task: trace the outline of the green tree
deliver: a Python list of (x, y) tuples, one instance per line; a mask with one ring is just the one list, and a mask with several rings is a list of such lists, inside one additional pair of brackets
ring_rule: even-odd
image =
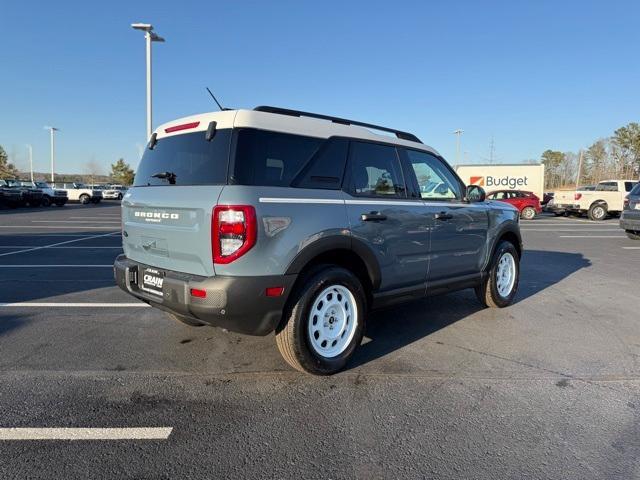
[(14, 165), (8, 162), (8, 156), (6, 152), (2, 146), (0, 146), (0, 179), (13, 178), (18, 176), (18, 172)]
[(128, 165), (121, 157), (115, 164), (111, 164), (111, 177), (114, 182), (124, 185), (132, 185), (134, 178), (134, 170), (130, 168), (129, 163)]
[(590, 146), (585, 153), (585, 178), (594, 183), (596, 183), (604, 179), (608, 173), (608, 154), (606, 141), (604, 139), (600, 139)]
[(640, 175), (640, 124), (633, 122), (625, 126), (620, 128), (615, 131), (612, 139), (614, 144), (620, 149), (620, 160), (623, 164), (622, 171), (632, 173), (636, 175)]

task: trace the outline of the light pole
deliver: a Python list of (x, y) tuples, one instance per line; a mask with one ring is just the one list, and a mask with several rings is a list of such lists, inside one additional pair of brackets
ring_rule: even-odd
[(460, 164), (459, 163), (460, 149), (460, 138), (464, 130), (458, 129), (453, 132), (452, 133), (456, 135), (456, 165)]
[(147, 110), (146, 129), (147, 141), (150, 137), (152, 132), (152, 46), (152, 42), (164, 42), (165, 40), (154, 32), (152, 24), (139, 23), (130, 24), (133, 29), (140, 30), (145, 32), (146, 48), (146, 100)]
[(27, 146), (29, 153), (30, 176), (31, 182), (35, 181), (34, 180), (33, 171), (33, 161), (32, 146), (29, 144), (25, 145)]
[(54, 133), (60, 129), (52, 126), (45, 126), (44, 128), (50, 130), (50, 144), (51, 166), (51, 182), (54, 183), (55, 181), (54, 175), (55, 165), (55, 146)]

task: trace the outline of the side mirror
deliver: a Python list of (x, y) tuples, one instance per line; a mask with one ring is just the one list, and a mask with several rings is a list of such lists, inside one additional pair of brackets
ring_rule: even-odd
[(486, 197), (486, 193), (484, 189), (477, 185), (470, 185), (466, 187), (465, 199), (469, 202), (481, 202), (485, 201)]

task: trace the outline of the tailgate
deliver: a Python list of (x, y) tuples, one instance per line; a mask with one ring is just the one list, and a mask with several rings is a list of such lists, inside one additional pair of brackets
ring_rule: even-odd
[(123, 247), (125, 255), (132, 260), (155, 267), (202, 276), (214, 276), (214, 271), (211, 247), (211, 214), (223, 187), (218, 185), (205, 186), (159, 186), (130, 189), (122, 203), (123, 237)]

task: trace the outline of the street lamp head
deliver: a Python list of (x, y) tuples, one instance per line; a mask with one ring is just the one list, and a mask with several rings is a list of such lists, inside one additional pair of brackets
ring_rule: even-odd
[(56, 127), (50, 126), (44, 126), (45, 131), (46, 130), (59, 131), (60, 129)]
[(153, 26), (151, 24), (141, 23), (134, 23), (130, 26), (134, 29), (141, 30), (147, 32), (149, 32), (153, 30)]

